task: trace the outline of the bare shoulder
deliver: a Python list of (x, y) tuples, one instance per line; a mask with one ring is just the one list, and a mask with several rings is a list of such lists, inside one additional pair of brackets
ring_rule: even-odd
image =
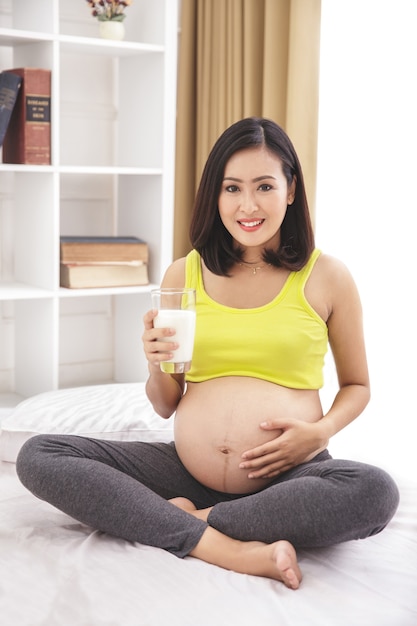
[(348, 304), (358, 303), (359, 298), (356, 286), (352, 276), (346, 265), (339, 259), (330, 255), (322, 253), (317, 260), (305, 289), (305, 294), (308, 300), (313, 307), (326, 322), (332, 313), (334, 313), (336, 309), (340, 310), (345, 309)]
[(183, 287), (185, 284), (185, 266), (186, 258), (182, 257), (173, 262), (168, 268), (165, 273), (162, 283), (162, 287), (169, 287), (173, 288), (178, 287)]
[(322, 253), (318, 259), (315, 266), (317, 278), (324, 280), (328, 284), (334, 287), (346, 285), (353, 282), (352, 276), (347, 266), (339, 259), (330, 255)]

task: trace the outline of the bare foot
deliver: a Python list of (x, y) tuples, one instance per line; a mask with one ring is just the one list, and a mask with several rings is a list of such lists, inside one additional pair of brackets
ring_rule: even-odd
[(169, 503), (170, 502), (179, 508), (187, 512), (193, 512), (197, 510), (194, 504), (189, 499), (182, 497), (177, 497), (169, 500)]
[(302, 578), (301, 572), (297, 562), (296, 552), (292, 544), (285, 540), (281, 540), (271, 544), (254, 541), (245, 542), (230, 538), (209, 526), (203, 534), (199, 542), (190, 553), (190, 555), (205, 561), (235, 572), (269, 578), (280, 581), (290, 589), (298, 589)]
[(302, 575), (297, 562), (296, 552), (293, 546), (288, 541), (282, 540), (271, 545), (273, 562), (275, 563), (280, 580), (288, 587), (292, 589), (297, 589), (299, 586), (302, 579)]
[[(280, 581), (290, 589), (298, 589), (303, 578), (297, 562), (296, 552), (292, 544), (285, 540), (281, 540), (271, 544), (267, 544), (255, 541), (243, 542), (232, 539), (210, 527), (205, 532), (200, 541), (189, 554), (203, 560), (237, 572), (270, 578)], [(201, 519), (206, 519), (210, 509), (197, 510), (195, 506), (188, 498), (179, 497), (168, 500), (179, 508)]]
[(259, 542), (243, 542), (241, 555), (244, 559), (240, 562), (238, 571), (254, 575), (271, 578), (283, 582), (289, 589), (298, 589), (302, 578), (301, 572), (297, 562), (296, 552), (292, 544), (285, 540), (281, 540), (271, 544), (266, 544)]

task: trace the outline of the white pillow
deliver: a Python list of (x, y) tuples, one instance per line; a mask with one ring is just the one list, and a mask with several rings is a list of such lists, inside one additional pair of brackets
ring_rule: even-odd
[(38, 433), (61, 434), (74, 434), (101, 439), (127, 441), (137, 440), (144, 441), (161, 441), (168, 442), (173, 440), (173, 416), (168, 420), (163, 419), (154, 412), (145, 392), (145, 383), (121, 383), (115, 384), (80, 387), (42, 393), (22, 401), (1, 423), (0, 442), (0, 459), (4, 461), (15, 462), (18, 452), (26, 440)]

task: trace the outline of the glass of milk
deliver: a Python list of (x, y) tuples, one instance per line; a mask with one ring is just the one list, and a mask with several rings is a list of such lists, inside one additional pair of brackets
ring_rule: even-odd
[(175, 329), (175, 336), (162, 338), (162, 340), (170, 342), (175, 341), (180, 346), (173, 353), (174, 355), (172, 359), (168, 361), (161, 362), (160, 366), (162, 371), (166, 373), (184, 373), (190, 370), (193, 350), (196, 318), (195, 305), (195, 290), (186, 288), (159, 288), (151, 291), (152, 304), (152, 308), (157, 310), (158, 314), (154, 320), (154, 328), (171, 328)]

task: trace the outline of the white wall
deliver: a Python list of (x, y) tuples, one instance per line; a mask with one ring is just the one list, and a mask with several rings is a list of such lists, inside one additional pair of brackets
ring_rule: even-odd
[(342, 259), (352, 271), (360, 290), (363, 304), (372, 389), (372, 400), (365, 413), (334, 439), (333, 453), (376, 463), (399, 475), (417, 475), (415, 426), (417, 421), (417, 369), (416, 365), (417, 331), (415, 255), (417, 246), (417, 99), (416, 85), (417, 63), (417, 1), (408, 0), (322, 0), (319, 154), (317, 205), (317, 244), (325, 251)]

